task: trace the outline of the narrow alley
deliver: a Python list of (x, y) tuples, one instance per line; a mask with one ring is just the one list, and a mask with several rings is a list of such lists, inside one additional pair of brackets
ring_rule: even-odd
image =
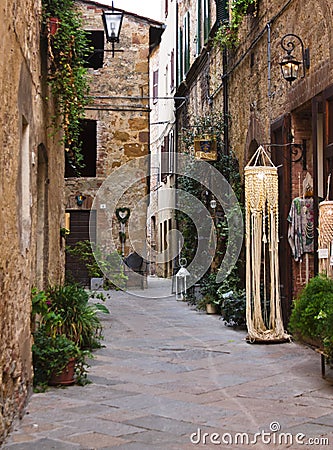
[(138, 291), (136, 295), (112, 291), (108, 303), (111, 313), (109, 317), (103, 318), (105, 341), (105, 347), (95, 352), (89, 373), (92, 383), (84, 387), (74, 386), (63, 389), (50, 388), (46, 393), (33, 394), (22, 420), (17, 424), (2, 448), (10, 450), (70, 449), (177, 449), (228, 447), (235, 449), (258, 448), (302, 448), (309, 443), (318, 448), (329, 448), (333, 441), (332, 384), (329, 378), (322, 380), (320, 370), (320, 356), (312, 350), (294, 343), (274, 345), (249, 345), (245, 339), (247, 333), (226, 327), (218, 316), (203, 313), (170, 295), (170, 283), (166, 280), (150, 279), (148, 290)]

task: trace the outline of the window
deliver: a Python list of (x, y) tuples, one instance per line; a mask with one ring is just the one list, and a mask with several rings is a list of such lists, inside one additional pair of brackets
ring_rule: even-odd
[(182, 82), (183, 78), (183, 32), (182, 28), (179, 28), (178, 37), (178, 71), (177, 75), (178, 79), (178, 85)]
[(166, 182), (167, 175), (173, 174), (174, 168), (174, 133), (172, 129), (167, 136), (164, 136), (164, 141), (161, 147), (161, 180)]
[(158, 70), (157, 70), (153, 72), (153, 102), (156, 103), (158, 99)]
[(183, 25), (184, 31), (184, 37), (183, 41), (184, 49), (184, 55), (183, 53), (184, 59), (184, 66), (183, 64), (184, 70), (184, 75), (187, 73), (190, 67), (190, 14), (191, 13), (187, 12), (184, 18), (184, 27)]
[(205, 43), (208, 39), (210, 30), (210, 0), (203, 0), (204, 2), (204, 18), (203, 16), (204, 22), (204, 39)]
[[(81, 126), (80, 139), (82, 143), (81, 152), (83, 156), (83, 161), (84, 167), (80, 171), (80, 177), (96, 177), (96, 169), (97, 147), (97, 126), (96, 121), (86, 119), (81, 121)], [(66, 160), (65, 173), (65, 178), (72, 177), (78, 177), (77, 173), (68, 160)]]
[(169, 173), (169, 136), (167, 135), (168, 136), (164, 136), (164, 142), (162, 146), (161, 147), (161, 180), (166, 183), (167, 176)]
[(165, 94), (168, 95), (169, 93), (169, 66), (167, 65), (165, 69)]
[(197, 0), (197, 27), (196, 46), (196, 55), (199, 55), (201, 50), (202, 40), (202, 0)]
[(104, 40), (104, 31), (87, 31), (87, 38), (89, 42), (89, 47), (93, 48), (91, 53), (87, 57), (85, 66), (91, 68), (95, 69), (95, 70), (103, 67), (103, 62)]
[(30, 130), (29, 125), (25, 118), (22, 116), (21, 140), (20, 183), (20, 196), (19, 225), (21, 233), (21, 251), (24, 256), (26, 251), (30, 247), (31, 227), (31, 202), (30, 179)]
[(174, 131), (171, 131), (169, 134), (169, 172), (170, 174), (174, 173), (174, 154), (175, 150), (174, 145)]

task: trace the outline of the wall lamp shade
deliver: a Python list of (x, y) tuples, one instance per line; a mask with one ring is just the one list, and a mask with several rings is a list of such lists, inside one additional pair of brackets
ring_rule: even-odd
[(119, 37), (122, 24), (123, 16), (123, 12), (116, 12), (112, 9), (111, 11), (103, 11), (102, 17), (105, 30), (106, 36), (107, 41), (112, 43), (119, 42)]
[[(303, 40), (302, 42), (301, 38), (294, 34), (286, 34), (281, 41), (281, 46), (287, 53), (279, 64), (281, 68), (282, 74), (285, 80), (289, 82), (290, 84), (298, 78), (305, 78), (306, 69), (309, 69), (310, 65), (310, 60), (309, 49), (304, 47)], [(301, 61), (298, 60), (293, 54), (297, 44), (301, 45), (300, 46), (300, 51)], [(302, 67), (302, 73), (300, 77), (300, 70)]]

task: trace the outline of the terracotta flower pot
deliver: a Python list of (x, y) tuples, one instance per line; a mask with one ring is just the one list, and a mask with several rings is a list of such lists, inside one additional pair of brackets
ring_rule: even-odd
[(207, 314), (216, 314), (217, 312), (217, 308), (215, 304), (209, 303), (207, 304), (206, 305), (206, 310)]
[(48, 384), (52, 386), (61, 385), (71, 385), (75, 383), (74, 375), (75, 373), (75, 362), (76, 362), (74, 358), (72, 358), (68, 363), (60, 374), (52, 374), (51, 379), (50, 379)]
[(58, 30), (60, 22), (60, 20), (58, 18), (54, 17), (50, 17), (49, 20), (49, 30), (51, 35), (55, 35)]

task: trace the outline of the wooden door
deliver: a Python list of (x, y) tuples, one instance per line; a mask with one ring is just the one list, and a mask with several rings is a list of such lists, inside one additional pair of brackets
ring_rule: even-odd
[(272, 144), (277, 144), (277, 146), (272, 145), (271, 152), (272, 160), (275, 165), (280, 167), (278, 168), (279, 186), (279, 256), (280, 278), (280, 290), (283, 321), (286, 328), (291, 311), (292, 299), (292, 258), (290, 246), (288, 240), (288, 228), (289, 224), (287, 220), (291, 203), (291, 159), (290, 146), (284, 144), (290, 143), (291, 117), (289, 113), (272, 125), (271, 130), (271, 134)]
[[(77, 242), (81, 241), (90, 240), (89, 231), (89, 222), (91, 216), (91, 223), (92, 227), (91, 230), (92, 234), (91, 238), (94, 242), (96, 238), (96, 211), (82, 210), (70, 210), (70, 220), (70, 233), (66, 240), (66, 245), (71, 246), (75, 245)], [(76, 282), (86, 287), (90, 287), (90, 278), (83, 262), (77, 257), (67, 254), (66, 255), (66, 276)]]

